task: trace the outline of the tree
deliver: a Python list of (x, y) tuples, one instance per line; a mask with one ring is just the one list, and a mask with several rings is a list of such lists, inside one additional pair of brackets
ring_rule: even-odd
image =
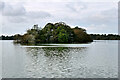
[(63, 43), (68, 43), (68, 37), (69, 37), (67, 33), (63, 28), (59, 33), (58, 36), (58, 42)]
[(74, 28), (73, 30), (75, 35), (74, 40), (75, 38), (75, 42), (83, 43), (90, 42), (92, 41), (91, 37), (87, 34), (85, 29), (79, 28)]
[(31, 44), (35, 43), (35, 35), (34, 37), (31, 33), (30, 35), (28, 34), (24, 34), (22, 39), (21, 43), (25, 44), (28, 43), (26, 44), (31, 43), (33, 43)]
[(60, 23), (54, 23), (56, 24), (50, 23), (46, 24), (44, 28), (43, 29), (39, 29), (38, 25), (34, 25), (32, 29), (27, 30), (27, 33), (22, 36), (22, 38), (21, 42), (24, 43), (37, 43), (35, 44), (40, 43), (72, 43), (77, 42), (81, 43), (84, 42), (88, 42), (92, 41), (91, 37), (87, 34), (85, 29), (77, 27), (73, 28), (73, 29), (69, 26), (63, 22), (58, 22)]

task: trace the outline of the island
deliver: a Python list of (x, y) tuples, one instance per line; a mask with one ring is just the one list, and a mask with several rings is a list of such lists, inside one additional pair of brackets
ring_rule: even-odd
[(32, 27), (32, 28), (27, 30), (27, 31), (24, 35), (16, 34), (14, 37), (14, 42), (24, 44), (32, 44), (47, 43), (86, 43), (91, 42), (93, 41), (89, 34), (87, 34), (86, 30), (82, 28), (79, 28), (77, 25), (75, 28), (71, 28), (70, 26), (63, 22), (60, 22), (56, 23), (47, 23), (44, 28), (37, 27), (39, 26), (37, 24)]

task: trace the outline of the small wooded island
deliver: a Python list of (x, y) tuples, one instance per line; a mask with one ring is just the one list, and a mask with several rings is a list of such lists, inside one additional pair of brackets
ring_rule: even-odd
[(56, 24), (51, 23), (47, 23), (43, 29), (42, 30), (39, 26), (38, 28), (38, 25), (34, 25), (32, 29), (28, 29), (26, 33), (23, 35), (18, 35), (20, 34), (15, 35), (15, 39), (14, 42), (15, 42), (23, 44), (29, 44), (29, 43), (33, 44), (44, 43), (83, 43), (92, 42), (93, 40), (91, 38), (89, 34), (87, 34), (86, 30), (82, 28), (77, 27), (73, 28), (72, 28), (68, 25), (63, 22), (58, 22), (60, 23), (54, 23)]

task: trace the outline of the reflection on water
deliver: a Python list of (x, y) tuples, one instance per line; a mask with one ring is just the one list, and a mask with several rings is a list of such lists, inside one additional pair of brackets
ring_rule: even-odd
[[(117, 71), (118, 65), (118, 61), (117, 63), (118, 57), (118, 48), (117, 41), (96, 41), (92, 43), (87, 45), (88, 44), (82, 44), (82, 47), (81, 44), (69, 44), (65, 45), (68, 47), (50, 47), (52, 46), (48, 47), (21, 47), (20, 45), (14, 44), (11, 42), (3, 42), (3, 63), (4, 61), (3, 68), (3, 74), (2, 72), (3, 78), (43, 78), (41, 77), (50, 78), (54, 78), (52, 77), (59, 78), (106, 78), (110, 77), (113, 78), (117, 78), (118, 74), (118, 69)], [(57, 44), (53, 44), (51, 45), (55, 45)]]
[[(95, 63), (90, 63), (90, 65), (86, 64), (86, 62), (87, 62), (85, 58), (88, 56), (87, 50), (89, 50), (89, 48), (85, 47), (74, 48), (70, 47), (51, 47), (45, 48), (45, 47), (43, 48), (26, 48), (27, 50), (27, 55), (26, 53), (28, 60), (26, 62), (26, 66), (27, 66), (25, 70), (27, 71), (25, 71), (29, 78), (30, 77), (45, 77), (50, 78), (55, 77), (57, 78), (64, 77), (62, 78), (66, 77), (73, 78), (73, 77), (77, 78), (82, 77), (99, 77), (104, 76), (102, 77), (113, 76), (118, 76), (115, 74), (111, 72), (113, 72), (111, 68), (111, 70), (104, 69), (101, 65), (101, 68), (100, 66), (95, 68), (96, 67), (91, 67), (89, 66)], [(89, 61), (89, 58), (88, 59)]]
[[(69, 51), (73, 50), (71, 51), (78, 52), (78, 51), (81, 52), (84, 50), (82, 49), (86, 50), (88, 48), (84, 47), (75, 48), (65, 47), (46, 47), (48, 48), (44, 47), (42, 48), (34, 47), (36, 48), (32, 47), (34, 48), (27, 48), (27, 53), (33, 56), (34, 57), (35, 55), (35, 57), (39, 55), (40, 51), (42, 55), (43, 53), (44, 55), (45, 56), (51, 58), (56, 58), (54, 57), (58, 58), (62, 58), (62, 59), (67, 57), (68, 55), (69, 57), (69, 53), (72, 53)], [(77, 51), (75, 51), (75, 50), (76, 50)]]
[[(75, 56), (74, 58), (73, 53), (75, 54), (79, 54), (77, 53), (81, 54), (81, 57), (83, 57), (82, 55), (82, 51), (86, 50), (87, 48), (82, 47), (80, 48), (72, 48), (66, 47), (68, 48), (64, 47), (52, 47), (48, 48), (26, 48), (27, 54), (26, 53), (27, 57), (29, 56), (28, 60), (29, 58), (29, 60), (26, 61), (26, 69), (25, 69), (27, 74), (29, 75), (27, 76), (36, 77), (49, 77), (47, 78), (52, 77), (67, 77), (65, 76), (71, 77), (73, 73), (77, 72), (76, 71), (74, 67), (74, 66), (78, 67), (74, 64), (78, 64), (77, 63), (73, 63), (71, 60), (71, 59), (74, 60)], [(80, 70), (83, 67), (78, 66)], [(80, 57), (79, 58), (80, 60)]]

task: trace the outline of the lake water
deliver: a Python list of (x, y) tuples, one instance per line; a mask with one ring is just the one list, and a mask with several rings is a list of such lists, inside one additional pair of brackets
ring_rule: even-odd
[(109, 78), (117, 78), (118, 76), (118, 41), (116, 40), (97, 40), (93, 42), (88, 44), (49, 44), (38, 46), (22, 46), (18, 44), (13, 44), (13, 41), (0, 41), (0, 44), (2, 44), (2, 47), (0, 48), (2, 52), (2, 77), (5, 78), (49, 78)]

